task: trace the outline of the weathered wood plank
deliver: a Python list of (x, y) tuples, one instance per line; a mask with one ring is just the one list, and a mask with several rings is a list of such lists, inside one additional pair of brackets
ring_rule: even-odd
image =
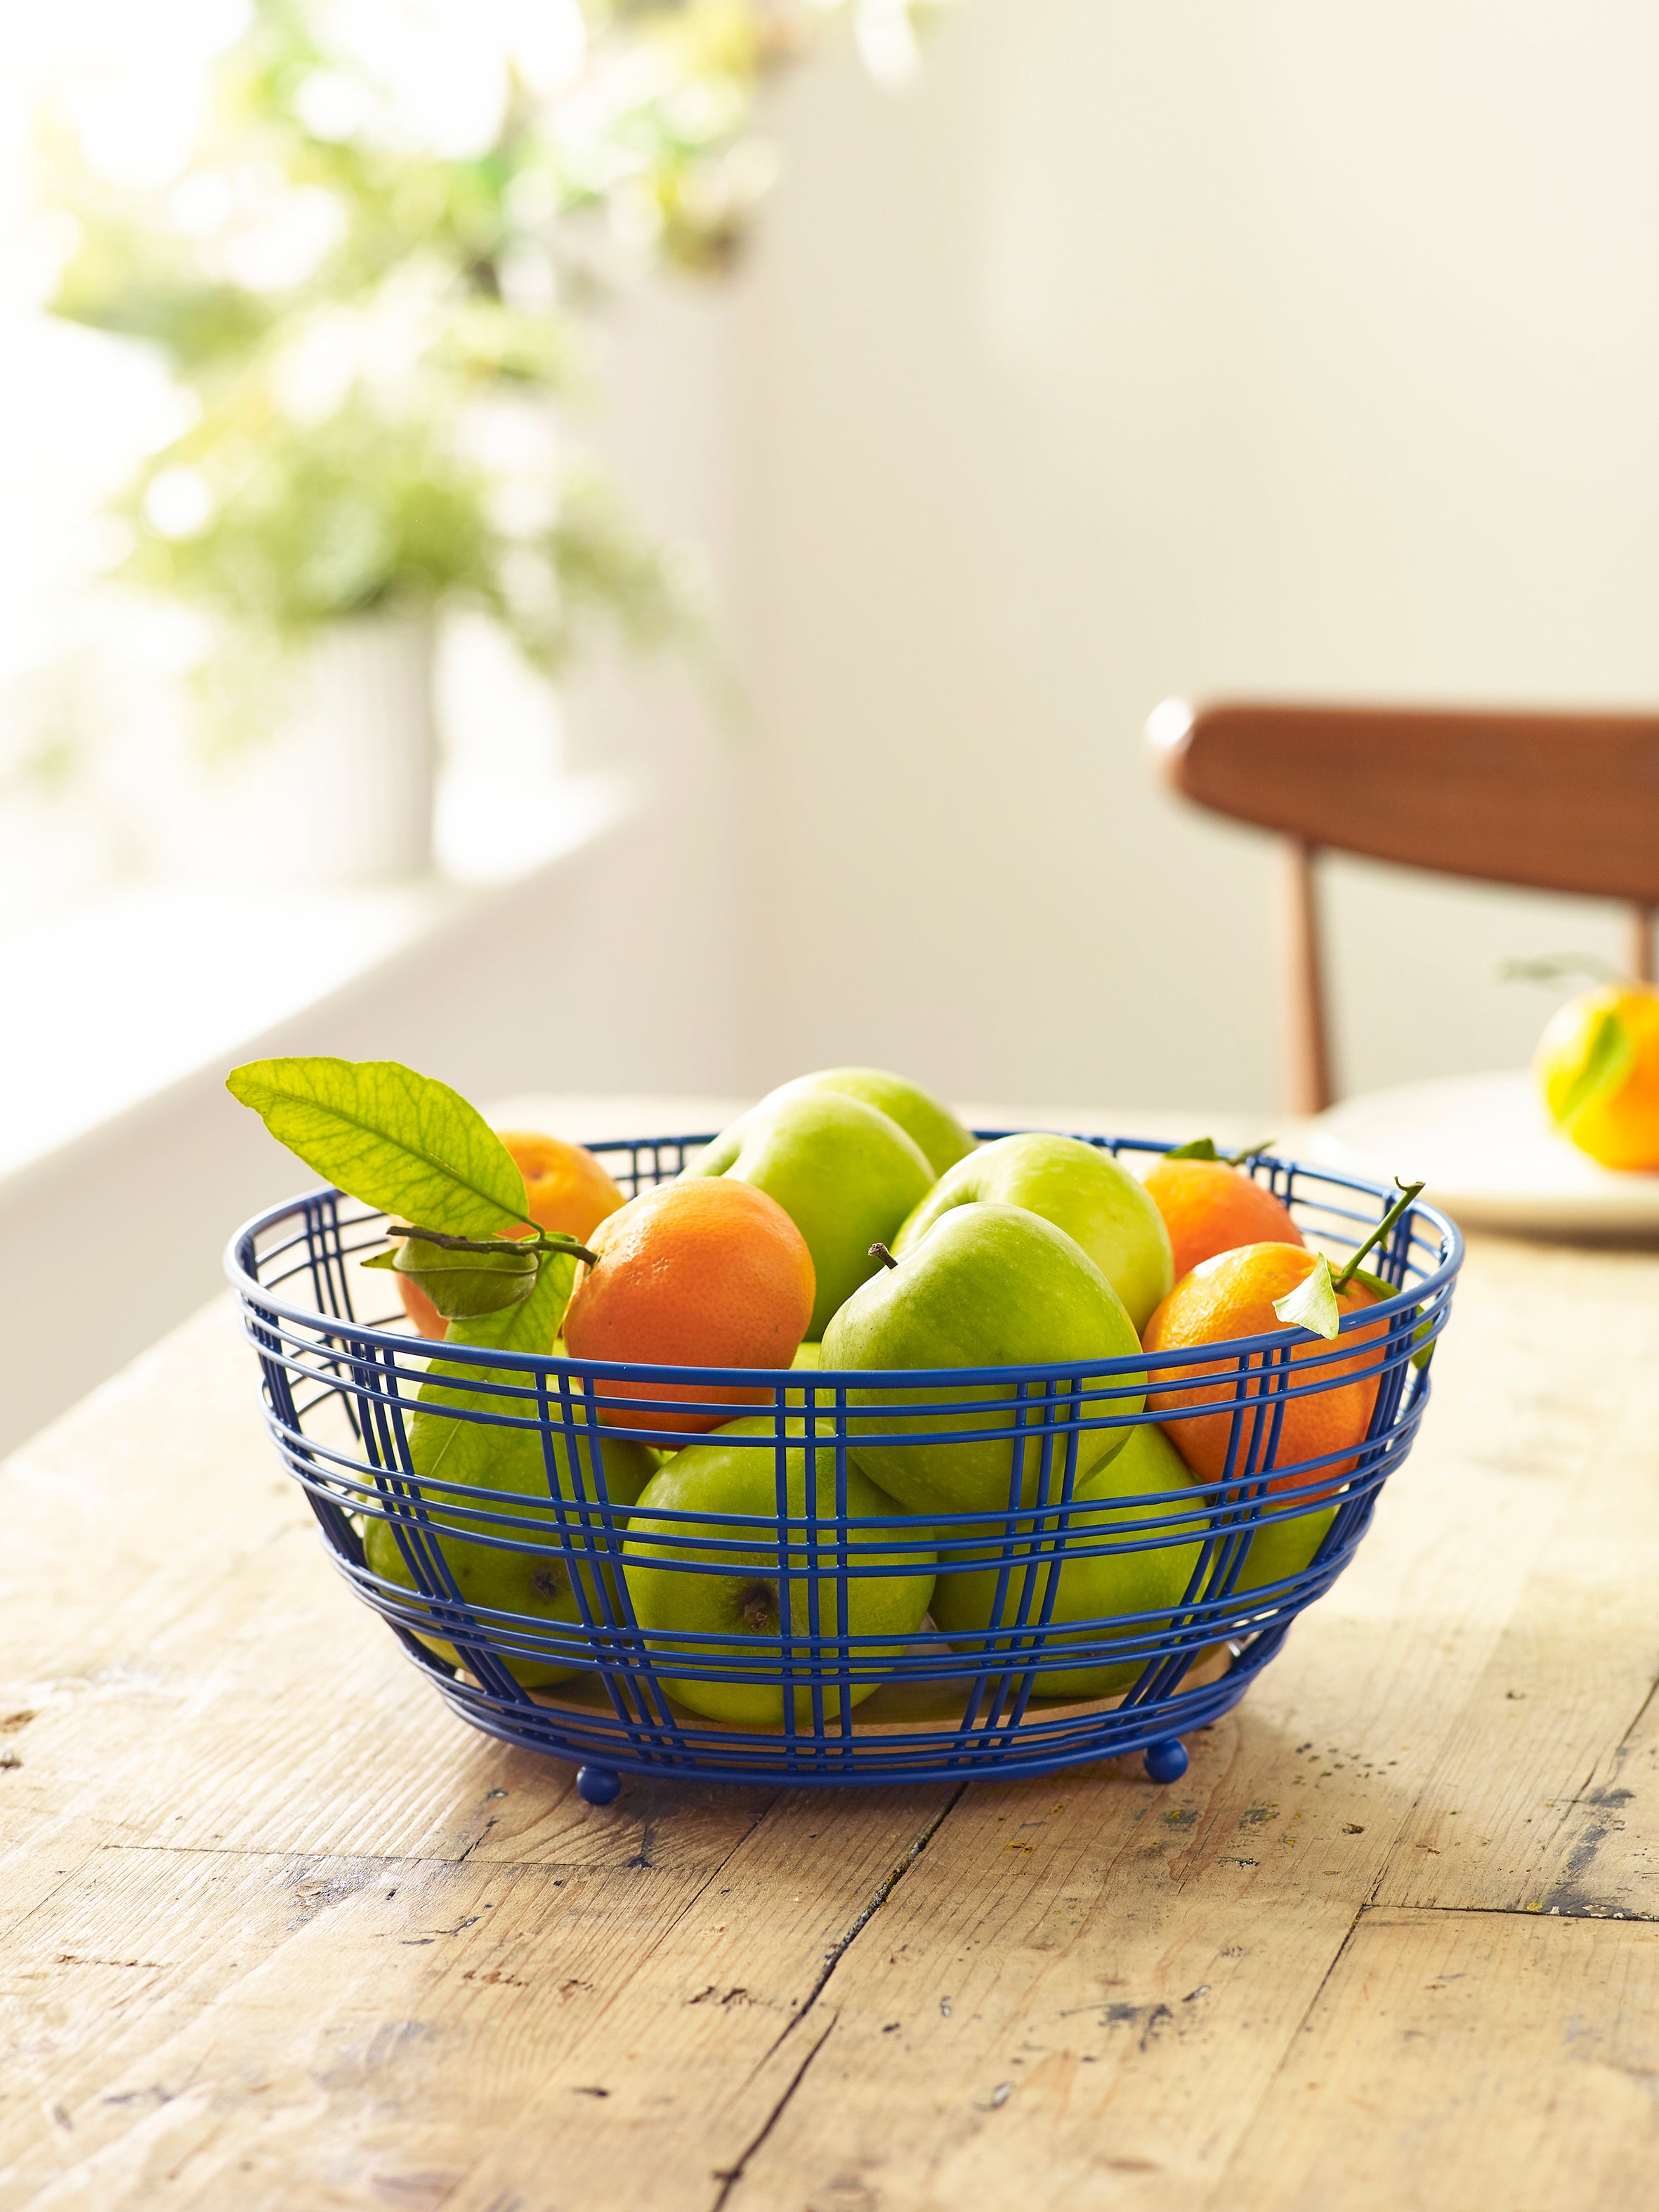
[[(1351, 1927), (1354, 1908), (1327, 1881), (1308, 1895), (1257, 1893), (1252, 1837), (1205, 1852), (1194, 1808), (1223, 1778), (1212, 1771), (1179, 1802), (1131, 1777), (977, 1789), (964, 1801), (767, 2068), (764, 2107), (726, 2201), (733, 2212), (810, 2204), (921, 2208), (1024, 2203), (1030, 2188), (1056, 2206), (1106, 2202), (1185, 2206), (1220, 2169)], [(1210, 1741), (1199, 1762), (1219, 1769), (1229, 1753)]]
[(1534, 1893), (1524, 1901), (1527, 1911), (1618, 1917), (1659, 1917), (1659, 1692), (1655, 1693), (1624, 1740), (1595, 1766), (1572, 1800), (1559, 1808), (1560, 1821), (1541, 1847), (1531, 1879), (1521, 1885)]
[(605, 1869), (145, 1850), (106, 1850), (15, 1931), (0, 1990), (0, 2166), (19, 2204), (51, 2182), (60, 2202), (144, 2204), (165, 2172), (172, 2202), (244, 2205), (403, 2201), (415, 2175), (443, 2176), (444, 2203), (501, 2203), (503, 2187), (528, 2204), (551, 2156), (559, 2165), (559, 2203), (610, 2203), (623, 2172), (642, 2202), (702, 2209), (719, 2190), (714, 2167), (743, 2143), (742, 2092), (949, 1797), (938, 1791), (875, 1796), (842, 1806), (797, 1792), (714, 1874), (659, 1868), (647, 1857)]
[(1659, 1670), (1659, 1313), (1650, 1300), (1577, 1300), (1575, 1337), (1587, 1340), (1579, 1361), (1559, 1385), (1588, 1409), (1601, 1400), (1603, 1419), (1587, 1414), (1585, 1433), (1600, 1437), (1595, 1461), (1563, 1499), (1555, 1525), (1395, 1848), (1376, 1895), (1379, 1904), (1659, 1915), (1651, 1881), (1659, 1807), (1650, 1795), (1657, 1750), (1649, 1722), (1638, 1725)]
[[(621, 2202), (662, 2212), (707, 2212), (771, 2109), (770, 2075), (781, 2052), (798, 2052), (797, 2027), (848, 1948), (913, 1869), (957, 1792), (938, 1787), (846, 1795), (802, 1791), (782, 1799), (626, 1984), (605, 2001), (586, 2044), (550, 2053), (544, 2081), (447, 2206), (447, 2212), (488, 2212), (505, 2203), (556, 2203), (563, 2212), (602, 2212)], [(609, 2092), (574, 2131), (562, 2119), (584, 2081), (599, 2079)], [(556, 2198), (540, 2195), (553, 2143), (559, 2170)]]
[(1212, 2202), (1238, 2212), (1456, 2212), (1483, 2205), (1523, 2212), (1646, 2212), (1659, 2196), (1659, 1929), (1638, 1923), (1552, 1919), (1493, 1912), (1404, 1911), (1369, 1911), (1359, 1923)]
[(681, 1913), (702, 1879), (640, 1868), (596, 1874), (437, 1863), (106, 1849), (82, 1880), (14, 1932), (3, 1982), (7, 2052), (0, 2085), (0, 2202), (121, 2206), (168, 2200), (191, 2205), (399, 2202), (400, 2175), (443, 2172), (450, 2187), (544, 2077), (548, 2048), (583, 2038), (582, 2005), (633, 1966)]

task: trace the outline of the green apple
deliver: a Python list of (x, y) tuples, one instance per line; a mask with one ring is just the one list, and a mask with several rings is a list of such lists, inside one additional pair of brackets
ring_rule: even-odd
[(828, 1320), (879, 1264), (869, 1255), (872, 1244), (888, 1242), (934, 1180), (927, 1159), (911, 1138), (886, 1114), (863, 1101), (832, 1090), (806, 1089), (763, 1100), (714, 1143), (686, 1172), (689, 1176), (728, 1175), (765, 1191), (791, 1216), (810, 1249), (816, 1273), (817, 1295), (805, 1336), (821, 1340)]
[(857, 1098), (883, 1112), (907, 1133), (926, 1157), (934, 1176), (939, 1176), (975, 1149), (975, 1139), (957, 1117), (937, 1098), (900, 1076), (879, 1069), (850, 1066), (821, 1070), (796, 1079), (779, 1087), (769, 1097), (791, 1096), (805, 1090), (829, 1090)]
[(1007, 1136), (977, 1149), (950, 1168), (906, 1220), (891, 1248), (898, 1257), (951, 1208), (980, 1200), (1022, 1206), (1054, 1224), (1078, 1242), (1116, 1291), (1138, 1332), (1173, 1285), (1171, 1245), (1163, 1217), (1140, 1182), (1103, 1149), (1071, 1137), (1040, 1132)]
[[(1304, 1571), (1310, 1564), (1338, 1509), (1331, 1504), (1288, 1519), (1268, 1521), (1260, 1527), (1250, 1540), (1243, 1564), (1234, 1584), (1235, 1593), (1248, 1593), (1285, 1579)], [(1263, 1500), (1264, 1510), (1273, 1506), (1273, 1499)], [(1218, 1577), (1221, 1561), (1218, 1554), (1215, 1571)], [(1224, 1538), (1225, 1529), (1217, 1531)]]
[[(1130, 1431), (1128, 1442), (1109, 1467), (1087, 1479), (1066, 1518), (1044, 1513), (1030, 1528), (1039, 1553), (1063, 1545), (1085, 1553), (1056, 1567), (1051, 1558), (984, 1570), (951, 1571), (951, 1559), (971, 1561), (988, 1555), (943, 1545), (932, 1611), (936, 1624), (949, 1638), (1006, 1626), (1025, 1633), (993, 1640), (988, 1665), (1018, 1668), (1034, 1636), (1046, 1632), (1045, 1656), (1052, 1662), (1058, 1648), (1159, 1635), (1186, 1596), (1200, 1558), (1208, 1516), (1182, 1513), (1179, 1495), (1193, 1482), (1191, 1474), (1158, 1424), (1146, 1423)], [(1129, 1687), (1147, 1663), (1142, 1659), (1045, 1668), (1032, 1684), (1038, 1696), (1099, 1697)], [(1124, 1615), (1141, 1616), (1112, 1628), (1093, 1626), (1060, 1637), (1041, 1625), (1051, 1576), (1057, 1577), (1049, 1623), (1100, 1622)], [(1018, 1538), (1006, 1547), (1018, 1557), (1029, 1548)], [(975, 1641), (975, 1662), (987, 1646)]]
[[(822, 1345), (808, 1340), (799, 1347), (791, 1364), (793, 1371), (814, 1372), (821, 1366)], [(797, 1386), (786, 1390), (785, 1401), (787, 1406), (805, 1410), (807, 1405), (809, 1386)]]
[[(411, 1460), (417, 1472), (434, 1475), (422, 1488), (431, 1536), (417, 1526), (410, 1532), (416, 1550), (436, 1540), (462, 1599), (469, 1607), (526, 1619), (480, 1623), (489, 1644), (530, 1647), (503, 1663), (526, 1688), (557, 1683), (578, 1670), (537, 1655), (537, 1621), (575, 1625), (584, 1619), (574, 1578), (580, 1576), (590, 1617), (604, 1620), (607, 1609), (595, 1577), (602, 1573), (614, 1594), (609, 1568), (574, 1568), (562, 1551), (559, 1518), (550, 1501), (541, 1431), (472, 1425), (419, 1413), (411, 1426)], [(632, 1506), (655, 1473), (656, 1454), (608, 1431), (601, 1444), (605, 1496), (614, 1507)], [(362, 1534), (368, 1571), (399, 1589), (418, 1588), (389, 1519), (368, 1516)], [(552, 1440), (558, 1497), (568, 1503), (564, 1515), (571, 1548), (605, 1553), (609, 1542), (595, 1520), (580, 1512), (565, 1440)], [(497, 1516), (533, 1519), (545, 1528), (536, 1549), (510, 1548), (523, 1528), (503, 1527)], [(600, 1493), (586, 1444), (579, 1448), (580, 1497), (592, 1504)], [(464, 1663), (453, 1644), (422, 1634), (419, 1639), (451, 1666)], [(623, 1617), (612, 1594), (610, 1616)], [(468, 1492), (478, 1494), (470, 1512)]]
[[(848, 1522), (889, 1522), (853, 1539), (849, 1573), (836, 1563), (836, 1464), (833, 1443), (807, 1450), (805, 1421), (790, 1420), (783, 1455), (788, 1523), (781, 1539), (777, 1436), (774, 1418), (762, 1415), (733, 1420), (678, 1453), (648, 1483), (630, 1520), (623, 1569), (635, 1614), (675, 1699), (705, 1717), (758, 1729), (782, 1726), (786, 1690), (781, 1656), (746, 1639), (782, 1636), (779, 1544), (787, 1540), (789, 1634), (823, 1638), (910, 1636), (921, 1627), (934, 1586), (930, 1531), (902, 1523), (898, 1508), (850, 1463), (845, 1472)], [(902, 1646), (863, 1644), (849, 1646), (850, 1705), (871, 1695)], [(811, 1688), (799, 1686), (811, 1661), (804, 1650), (793, 1661), (793, 1710), (798, 1724), (812, 1725)], [(831, 1522), (817, 1538), (816, 1608), (807, 1579), (814, 1544), (809, 1511)], [(841, 1692), (832, 1679), (823, 1688), (825, 1719), (839, 1715)], [(842, 1662), (833, 1650), (818, 1661), (822, 1672), (832, 1676)], [(751, 1532), (732, 1516), (750, 1516), (762, 1526)], [(699, 1678), (697, 1668), (724, 1669), (716, 1679)]]
[[(1006, 1205), (977, 1202), (951, 1207), (898, 1260), (859, 1288), (832, 1320), (822, 1342), (825, 1371), (1064, 1364), (1139, 1356), (1139, 1341), (1118, 1294), (1074, 1239), (1036, 1213)], [(1145, 1405), (1145, 1373), (1139, 1370), (1095, 1377), (1084, 1387), (1111, 1391), (1110, 1398), (1036, 1400), (1024, 1414), (1004, 1411), (1018, 1395), (1012, 1384), (916, 1388), (848, 1387), (848, 1434), (858, 1465), (885, 1492), (915, 1513), (994, 1511), (1034, 1500), (1042, 1477), (1043, 1427), (1050, 1440), (1049, 1493), (1060, 1492), (1069, 1437), (1062, 1423), (1077, 1421), (1076, 1482), (1120, 1450)], [(924, 1404), (952, 1409), (923, 1415), (908, 1410)], [(1001, 1428), (1001, 1435), (963, 1434)]]

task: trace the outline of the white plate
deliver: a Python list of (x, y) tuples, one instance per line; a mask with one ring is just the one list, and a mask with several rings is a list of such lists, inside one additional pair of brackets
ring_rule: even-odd
[(1553, 1130), (1527, 1073), (1506, 1073), (1419, 1082), (1343, 1101), (1307, 1125), (1301, 1147), (1310, 1158), (1381, 1179), (1425, 1180), (1425, 1195), (1463, 1225), (1548, 1234), (1659, 1232), (1659, 1174), (1612, 1171), (1598, 1165)]

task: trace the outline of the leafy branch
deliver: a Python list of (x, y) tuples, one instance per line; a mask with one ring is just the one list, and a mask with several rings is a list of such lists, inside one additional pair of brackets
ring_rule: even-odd
[(446, 1321), (472, 1324), (520, 1306), (540, 1311), (551, 1285), (561, 1286), (545, 1340), (530, 1348), (546, 1352), (554, 1340), (579, 1260), (595, 1265), (595, 1254), (572, 1237), (547, 1232), (530, 1223), (523, 1175), (501, 1139), (471, 1104), (447, 1085), (398, 1063), (312, 1057), (270, 1060), (239, 1066), (226, 1080), (232, 1095), (260, 1115), (269, 1130), (312, 1169), (364, 1204), (403, 1218), (386, 1228), (398, 1248), (363, 1263), (405, 1274), (418, 1283)]
[[(374, 11), (330, 8), (321, 0), (253, 0), (243, 31), (216, 57), (197, 137), (183, 174), (149, 187), (106, 173), (72, 111), (43, 113), (35, 137), (46, 196), (73, 222), (52, 307), (59, 314), (159, 350), (190, 404), (191, 428), (140, 468), (113, 507), (131, 537), (124, 580), (194, 602), (234, 635), (216, 678), (233, 692), (249, 632), (284, 647), (333, 618), (461, 601), (500, 623), (533, 665), (556, 673), (604, 624), (637, 648), (698, 637), (702, 610), (691, 566), (636, 523), (604, 473), (553, 416), (591, 384), (589, 327), (596, 306), (648, 262), (717, 276), (738, 256), (776, 166), (750, 122), (765, 82), (811, 49), (828, 16), (905, 34), (910, 7), (888, 0), (588, 0), (563, 12), (565, 48), (550, 57), (545, 21), (500, 34), (497, 113), (483, 111), (478, 143), (458, 149), (418, 110), (410, 40), (465, 36), (475, 64), (488, 29), (397, 21), (398, 63), (375, 47)], [(441, 43), (426, 66), (441, 82)]]

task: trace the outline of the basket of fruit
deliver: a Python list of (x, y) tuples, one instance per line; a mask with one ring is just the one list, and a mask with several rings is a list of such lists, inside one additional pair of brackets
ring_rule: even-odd
[(577, 1762), (583, 1796), (607, 1802), (628, 1771), (819, 1784), (1042, 1772), (1137, 1750), (1160, 1781), (1185, 1770), (1183, 1736), (1228, 1711), (1350, 1559), (1422, 1419), (1462, 1250), (1455, 1227), (1419, 1194), (1274, 1156), (1042, 1131), (969, 1131), (915, 1087), (873, 1070), (834, 1070), (783, 1086), (726, 1132), (581, 1145), (494, 1129), (455, 1092), (396, 1063), (284, 1059), (239, 1068), (230, 1086), (329, 1186), (259, 1215), (228, 1252), (278, 1452), (310, 1499), (335, 1565), (459, 1716), (500, 1739)]

